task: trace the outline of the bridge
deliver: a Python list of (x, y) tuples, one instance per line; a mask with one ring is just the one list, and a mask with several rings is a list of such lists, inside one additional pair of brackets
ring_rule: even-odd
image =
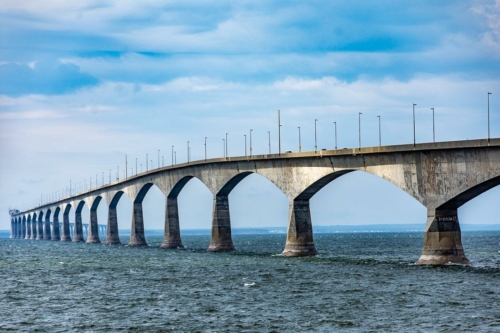
[[(128, 177), (102, 186), (14, 214), (11, 220), (11, 238), (58, 240), (63, 241), (84, 242), (81, 212), (86, 203), (90, 209), (87, 243), (100, 243), (97, 209), (103, 198), (108, 204), (108, 217), (105, 244), (120, 244), (116, 207), (121, 197), (125, 194), (131, 199), (133, 207), (129, 246), (147, 246), (144, 233), (143, 210), (142, 202), (149, 189), (155, 184), (165, 195), (165, 224), (162, 248), (182, 248), (177, 198), (187, 182), (195, 177), (205, 184), (213, 195), (213, 205), (211, 239), (208, 251), (229, 251), (234, 250), (231, 234), (229, 195), (241, 180), (254, 172), (268, 179), (286, 195), (289, 201), (288, 231), (283, 256), (308, 256), (317, 254), (314, 242), (309, 200), (327, 184), (350, 172), (359, 170), (381, 177), (405, 191), (427, 208), (427, 221), (424, 232), (423, 251), (417, 264), (469, 263), (463, 249), (458, 214), (459, 207), (484, 192), (500, 184), (500, 138), (475, 140), (331, 150), (219, 158), (196, 161), (159, 168)], [(72, 239), (70, 234), (69, 213), (72, 206), (75, 210), (75, 229)], [(62, 211), (63, 223), (59, 231), (59, 217)]]

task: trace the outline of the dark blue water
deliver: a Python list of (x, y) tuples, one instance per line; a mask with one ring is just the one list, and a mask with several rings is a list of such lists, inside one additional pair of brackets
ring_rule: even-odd
[(418, 260), (423, 240), (423, 233), (383, 233), (315, 234), (315, 242), (320, 255), (308, 258), (287, 258), (276, 255), (284, 249), (285, 235), (237, 235), (233, 237), (238, 253), (206, 253), (210, 236), (183, 236), (186, 250), (163, 250), (158, 248), (162, 238), (148, 238), (151, 246), (146, 248), (0, 239), (0, 331), (51, 332), (327, 332), (337, 331), (358, 332), (500, 332), (500, 232), (483, 232), (462, 232), (466, 254), (473, 263), (469, 266), (450, 265), (438, 267), (426, 267), (412, 265)]

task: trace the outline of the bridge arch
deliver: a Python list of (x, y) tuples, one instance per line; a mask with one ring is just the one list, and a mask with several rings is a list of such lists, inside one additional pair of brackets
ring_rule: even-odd
[(51, 214), (52, 212), (50, 208), (48, 208), (45, 213), (44, 232), (43, 239), (46, 240), (51, 240), (51, 226), (50, 222)]
[(474, 186), (469, 188), (461, 193), (450, 199), (448, 201), (437, 207), (437, 210), (456, 210), (463, 205), (469, 201), (475, 198), (485, 192), (499, 185), (500, 185), (500, 176), (497, 176), (482, 182)]
[(108, 209), (108, 213), (106, 233), (106, 238), (104, 243), (108, 245), (115, 244), (121, 244), (119, 235), (118, 216), (118, 212), (117, 214), (119, 204), (123, 202), (122, 198), (124, 193), (126, 198), (129, 198), (129, 202), (131, 202), (129, 197), (127, 193), (122, 190), (120, 190), (114, 193), (110, 193), (108, 197), (109, 202)]
[(31, 239), (32, 235), (32, 230), (31, 218), (31, 214), (28, 214), (27, 217), (27, 225), (26, 223), (27, 231), (25, 240), (26, 239)]
[(53, 216), (52, 235), (52, 240), (55, 241), (60, 241), (60, 233), (59, 216), (61, 209), (58, 205), (57, 207), (55, 207)]
[(64, 206), (62, 210), (63, 214), (63, 220), (61, 233), (61, 237), (60, 241), (67, 242), (71, 241), (71, 233), (70, 218), (70, 214), (72, 207), (71, 203), (69, 203)]
[(44, 226), (43, 221), (44, 213), (43, 211), (39, 211), (38, 216), (37, 227), (37, 235), (36, 240), (43, 240), (44, 230)]
[(73, 242), (85, 242), (84, 234), (83, 232), (82, 211), (86, 204), (84, 200), (80, 200), (75, 203), (75, 216), (74, 231)]

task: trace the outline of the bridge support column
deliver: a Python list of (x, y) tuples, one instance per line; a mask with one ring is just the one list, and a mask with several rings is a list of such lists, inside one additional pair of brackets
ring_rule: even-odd
[(434, 210), (428, 210), (428, 215), (426, 229), (424, 233), (424, 244), (421, 256), (417, 263), (421, 265), (439, 265), (449, 263), (468, 264), (469, 260), (465, 256), (461, 240), (461, 232), (458, 219), (457, 210)]
[(313, 239), (312, 224), (310, 210), (309, 199), (300, 200), (296, 199), (290, 202), (289, 207), (289, 221), (287, 234), (287, 238), (284, 251), (281, 254), (285, 256), (312, 256), (317, 254)]
[(109, 207), (108, 211), (108, 215), (107, 228), (105, 244), (120, 244), (119, 234), (118, 227), (117, 214), (116, 207), (112, 208), (113, 207)]
[(81, 212), (76, 212), (75, 215), (75, 220), (74, 231), (73, 242), (84, 242), (83, 231), (82, 219)]
[(90, 210), (89, 220), (88, 233), (87, 239), (86, 243), (101, 243), (99, 237), (99, 228), (98, 224), (97, 211), (95, 210)]
[(184, 248), (184, 247), (181, 241), (179, 224), (178, 203), (177, 198), (168, 198), (167, 196), (166, 201), (165, 221), (164, 232), (164, 239), (162, 243), (161, 248), (170, 249), (175, 248)]
[(60, 231), (59, 224), (58, 215), (54, 215), (53, 220), (52, 236), (52, 240), (55, 241), (60, 241)]
[(25, 222), (24, 223), (21, 219), (20, 224), (20, 233), (19, 237), (20, 239), (24, 239), (25, 237), (26, 230), (24, 229), (26, 229)]
[(14, 237), (15, 239), (15, 221), (14, 223), (13, 219), (11, 219), (11, 232), (9, 238), (13, 239)]
[(234, 251), (235, 249), (232, 241), (231, 230), (230, 215), (229, 204), (229, 200), (227, 195), (215, 195), (214, 199), (211, 238), (211, 242), (207, 251), (212, 251), (216, 252), (223, 251)]
[(132, 223), (130, 240), (128, 246), (147, 246), (145, 238), (144, 231), (143, 210), (142, 203), (133, 203)]
[(43, 240), (51, 240), (51, 232), (50, 219), (50, 215), (47, 213), (45, 216), (44, 231), (43, 236)]
[(63, 214), (63, 219), (62, 234), (60, 240), (60, 241), (64, 242), (68, 242), (71, 241), (70, 227), (69, 224), (69, 214)]
[(42, 217), (40, 217), (37, 224), (38, 224), (38, 228), (36, 240), (43, 240), (43, 222)]
[(36, 220), (34, 219), (32, 220), (31, 221), (31, 235), (30, 239), (36, 239)]
[(20, 233), (19, 229), (20, 225), (18, 221), (15, 221), (14, 224), (14, 237), (12, 238), (17, 239), (19, 238), (19, 233)]
[(31, 239), (31, 222), (32, 221), (28, 220), (26, 222), (26, 228), (25, 239), (27, 240)]

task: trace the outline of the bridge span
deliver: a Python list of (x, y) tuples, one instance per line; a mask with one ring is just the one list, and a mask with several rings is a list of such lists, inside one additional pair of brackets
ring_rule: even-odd
[[(161, 248), (182, 248), (177, 199), (185, 184), (194, 177), (204, 183), (213, 195), (213, 206), (211, 240), (207, 251), (225, 251), (234, 250), (231, 234), (229, 194), (242, 179), (253, 173), (258, 173), (276, 185), (289, 199), (289, 212), (287, 237), (283, 255), (290, 256), (308, 256), (317, 254), (314, 242), (309, 202), (312, 197), (327, 184), (347, 173), (359, 170), (378, 176), (394, 184), (412, 196), (427, 208), (427, 221), (424, 233), (423, 251), (417, 264), (443, 264), (448, 262), (465, 264), (469, 262), (464, 252), (457, 210), (462, 205), (484, 192), (500, 184), (500, 138), (475, 140), (331, 150), (219, 158), (190, 162), (151, 170), (52, 202), (17, 213), (11, 217), (11, 238), (38, 239), (84, 242), (81, 212), (85, 202), (90, 209), (87, 243), (100, 243), (97, 216), (97, 207), (103, 198), (108, 204), (108, 217), (105, 244), (120, 244), (116, 206), (124, 193), (131, 199), (133, 207), (129, 246), (142, 246), (147, 245), (144, 233), (143, 212), (143, 200), (151, 186), (156, 185), (166, 196), (164, 238)], [(69, 213), (72, 206), (75, 210), (75, 227), (72, 239), (70, 234)], [(59, 214), (63, 219), (61, 233), (59, 229)], [(51, 217), (54, 224), (51, 232)]]

